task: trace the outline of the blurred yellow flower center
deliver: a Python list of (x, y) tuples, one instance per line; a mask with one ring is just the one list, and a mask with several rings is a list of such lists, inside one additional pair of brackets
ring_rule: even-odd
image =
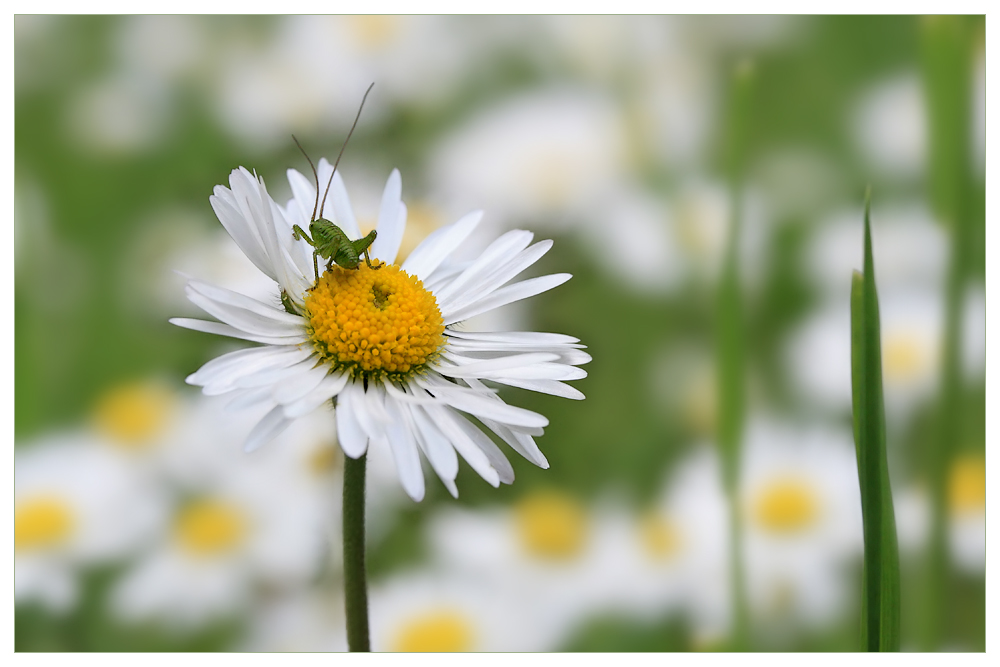
[(948, 487), (949, 506), (952, 512), (958, 514), (976, 514), (985, 512), (986, 494), (986, 467), (985, 456), (964, 456), (957, 459), (954, 463), (949, 474)]
[(643, 519), (640, 525), (640, 536), (645, 552), (654, 560), (666, 560), (677, 554), (680, 550), (682, 543), (680, 531), (674, 522), (662, 516), (651, 514)]
[(15, 553), (54, 547), (59, 545), (69, 538), (74, 526), (74, 516), (71, 507), (63, 499), (56, 496), (38, 496), (15, 503)]
[(244, 513), (238, 508), (224, 501), (207, 499), (190, 504), (182, 510), (176, 519), (174, 528), (176, 538), (184, 550), (193, 555), (200, 556), (214, 556), (233, 550), (242, 542), (247, 530), (247, 523)]
[(800, 531), (810, 526), (819, 514), (819, 501), (812, 487), (797, 479), (783, 478), (771, 481), (758, 495), (753, 505), (753, 514), (760, 526), (770, 532), (787, 534)]
[(442, 610), (411, 620), (402, 627), (393, 645), (393, 650), (397, 652), (468, 652), (474, 648), (474, 633), (470, 623), (461, 615), (453, 611)]
[(347, 370), (356, 376), (388, 376), (394, 379), (402, 379), (419, 370), (432, 359), (444, 343), (444, 322), (435, 298), (415, 276), (411, 276), (394, 265), (381, 265), (381, 269), (370, 269), (362, 262), (358, 269), (351, 270), (335, 266), (322, 276), (306, 298), (305, 303), (310, 321), (309, 329), (316, 351), (334, 368)]
[(584, 546), (587, 533), (587, 523), (585, 511), (576, 500), (564, 495), (550, 492), (531, 496), (521, 501), (515, 508), (515, 516), (521, 540), (526, 551), (532, 555), (545, 558), (568, 558), (579, 554)]
[(913, 335), (901, 333), (896, 333), (886, 337), (884, 352), (884, 367), (887, 380), (895, 382), (904, 382), (912, 380), (924, 373), (927, 368), (929, 361), (926, 349), (919, 338)]
[(171, 394), (163, 388), (147, 383), (132, 383), (115, 388), (105, 394), (98, 402), (95, 413), (95, 417), (97, 428), (111, 437), (116, 444), (131, 449), (137, 449), (148, 445), (153, 438), (162, 432), (173, 408), (173, 402)]
[(345, 17), (350, 27), (350, 34), (362, 48), (369, 50), (375, 50), (388, 44), (394, 39), (400, 28), (400, 17), (384, 15), (356, 15)]
[(315, 448), (310, 454), (308, 458), (308, 467), (310, 471), (318, 475), (323, 475), (337, 468), (339, 460), (338, 455), (340, 450), (336, 447), (331, 445), (324, 445)]

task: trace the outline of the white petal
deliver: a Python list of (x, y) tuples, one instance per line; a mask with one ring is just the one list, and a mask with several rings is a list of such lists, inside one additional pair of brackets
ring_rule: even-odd
[(368, 436), (364, 432), (357, 420), (354, 405), (354, 392), (350, 391), (352, 385), (350, 382), (338, 398), (338, 405), (336, 411), (337, 427), (339, 443), (346, 456), (357, 459), (366, 453), (368, 443)]
[(442, 406), (428, 406), (424, 409), (436, 426), (458, 452), (480, 476), (493, 486), (498, 487), (500, 483), (499, 473), (492, 467), (486, 454), (476, 446), (455, 420), (461, 418), (449, 408)]
[(286, 173), (293, 194), (293, 198), (287, 211), (289, 214), (293, 213), (290, 205), (294, 202), (295, 210), (295, 216), (288, 221), (298, 224), (308, 231), (308, 227), (314, 208), (319, 208), (316, 199), (316, 190), (311, 179), (294, 169), (289, 168)]
[(543, 469), (549, 469), (549, 464), (546, 458), (538, 448), (531, 436), (508, 428), (493, 421), (483, 419), (482, 423), (503, 439), (510, 446), (523, 457)]
[(488, 394), (456, 386), (442, 381), (429, 383), (428, 379), (417, 377), (416, 383), (456, 409), (507, 424), (534, 427), (545, 427), (549, 421), (542, 415), (517, 407), (508, 405)]
[(326, 401), (339, 394), (345, 387), (349, 378), (348, 374), (343, 373), (338, 375), (328, 375), (308, 394), (296, 401), (285, 405), (284, 411), (287, 418), (298, 418), (313, 411)]
[(187, 287), (221, 305), (251, 312), (273, 320), (279, 323), (295, 326), (304, 331), (306, 320), (301, 316), (288, 313), (284, 310), (231, 290), (197, 280), (192, 280), (187, 283)]
[(230, 200), (233, 195), (230, 191), (221, 186), (217, 186), (215, 195), (210, 197), (210, 203), (218, 218), (224, 227), (242, 251), (261, 272), (277, 282), (276, 275), (262, 244), (251, 229), (248, 222)]
[(172, 318), (168, 321), (175, 325), (198, 331), (266, 344), (287, 346), (288, 345), (296, 345), (308, 341), (307, 335), (287, 336), (269, 336), (257, 335), (245, 332), (223, 323), (185, 318)]
[(445, 258), (463, 242), (475, 228), (481, 220), (483, 215), (483, 211), (474, 211), (452, 224), (434, 231), (423, 240), (410, 254), (402, 266), (403, 270), (424, 280), (434, 272)]
[(459, 321), (468, 319), (474, 316), (507, 304), (539, 294), (562, 284), (571, 278), (571, 274), (562, 273), (543, 276), (523, 281), (500, 288), (485, 298), (459, 311), (445, 314), (445, 324), (449, 325)]
[(299, 362), (312, 354), (311, 350), (297, 346), (269, 346), (243, 349), (225, 354), (209, 361), (185, 379), (188, 384), (203, 385), (226, 383), (239, 376), (271, 365), (282, 367)]
[(550, 380), (535, 380), (504, 378), (490, 378), (495, 382), (502, 384), (538, 392), (575, 400), (581, 400), (585, 398), (584, 394), (575, 388), (560, 381)]
[(477, 446), (488, 458), (493, 468), (497, 471), (500, 481), (505, 484), (512, 484), (515, 478), (513, 469), (507, 459), (490, 438), (461, 415), (456, 415), (456, 422)]
[[(351, 240), (355, 240), (361, 237), (360, 230), (352, 208), (344, 182), (338, 169), (333, 177), (327, 202), (323, 210), (323, 217), (337, 224)], [(332, 167), (325, 158), (320, 160), (320, 182), (324, 184), (328, 182)]]
[(229, 412), (239, 411), (247, 408), (267, 404), (273, 407), (273, 401), (270, 387), (269, 387), (241, 390), (236, 390), (236, 394), (234, 398), (227, 403), (224, 409)]
[(280, 322), (268, 317), (260, 315), (251, 311), (219, 303), (198, 293), (189, 287), (186, 291), (188, 299), (207, 313), (227, 324), (253, 335), (273, 337), (304, 335), (305, 331), (304, 327), (298, 324)]
[(579, 339), (571, 336), (561, 334), (540, 332), (469, 332), (458, 330), (446, 330), (447, 335), (472, 341), (478, 341), (507, 344), (513, 346), (541, 346), (574, 345), (579, 343)]
[(423, 408), (419, 406), (408, 406), (414, 424), (417, 430), (418, 441), (437, 475), (444, 481), (454, 480), (458, 471), (458, 459), (455, 451), (448, 440), (434, 424)]
[(235, 386), (241, 388), (249, 388), (275, 385), (290, 378), (303, 378), (313, 369), (316, 359), (308, 358), (294, 365), (281, 368), (266, 368), (244, 375), (234, 382)]
[(264, 444), (272, 439), (290, 425), (292, 420), (285, 418), (281, 406), (276, 406), (262, 418), (252, 430), (248, 437), (244, 446), (244, 451), (251, 452), (257, 449)]
[(413, 500), (419, 502), (423, 498), (425, 490), (423, 474), (421, 467), (417, 445), (412, 433), (401, 411), (394, 401), (389, 400), (385, 406), (390, 418), (386, 433), (400, 480), (404, 489)]
[(510, 355), (494, 359), (478, 361), (445, 352), (444, 357), (460, 365), (453, 366), (440, 363), (430, 366), (435, 370), (443, 375), (451, 377), (481, 377), (485, 374), (491, 374), (501, 372), (508, 372), (521, 367), (538, 365), (558, 359), (558, 355), (545, 353), (533, 353)]
[(492, 269), (497, 263), (515, 255), (528, 246), (533, 238), (533, 234), (524, 230), (513, 230), (503, 235), (490, 244), (474, 262), (451, 282), (434, 293), (440, 303), (445, 302), (461, 292), (467, 286)]
[(513, 257), (508, 261), (500, 262), (489, 271), (485, 273), (465, 289), (457, 293), (446, 303), (440, 303), (441, 309), (451, 311), (458, 310), (472, 304), (481, 299), (508, 282), (543, 256), (552, 246), (552, 240), (546, 240), (531, 246)]
[(277, 404), (286, 405), (294, 402), (304, 397), (316, 388), (328, 374), (328, 367), (322, 364), (312, 368), (305, 373), (282, 381), (273, 386), (272, 395)]
[(394, 263), (401, 243), (406, 220), (406, 212), (401, 200), (401, 178), (398, 169), (394, 169), (386, 183), (381, 202), (377, 227), (377, 236), (370, 249), (371, 256), (390, 264)]

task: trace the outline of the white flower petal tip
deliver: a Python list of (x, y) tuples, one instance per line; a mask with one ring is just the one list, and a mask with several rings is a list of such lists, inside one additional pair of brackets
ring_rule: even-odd
[[(184, 380), (209, 395), (231, 394), (225, 410), (259, 409), (265, 414), (246, 437), (245, 451), (257, 451), (295, 421), (335, 399), (335, 428), (339, 444), (346, 457), (358, 459), (371, 448), (391, 454), (402, 489), (416, 502), (425, 497), (424, 458), (452, 496), (458, 498), (457, 478), (460, 457), (492, 487), (514, 483), (514, 468), (486, 430), (536, 466), (547, 470), (549, 463), (535, 442), (549, 422), (545, 416), (504, 402), (495, 386), (510, 386), (581, 401), (585, 395), (567, 383), (589, 376), (580, 366), (593, 360), (577, 338), (561, 334), (529, 332), (470, 332), (456, 326), (465, 320), (557, 287), (570, 279), (570, 274), (550, 274), (519, 281), (518, 276), (541, 259), (554, 244), (522, 229), (505, 232), (470, 262), (452, 258), (482, 222), (484, 211), (476, 210), (428, 235), (399, 267), (395, 264), (407, 221), (400, 171), (392, 170), (382, 191), (375, 239), (369, 253), (386, 264), (375, 270), (362, 263), (347, 282), (355, 284), (378, 269), (386, 279), (397, 274), (415, 297), (392, 303), (426, 303), (415, 322), (437, 322), (436, 329), (411, 338), (429, 341), (424, 348), (397, 349), (401, 340), (393, 330), (372, 331), (371, 326), (348, 326), (333, 297), (349, 287), (335, 276), (346, 269), (338, 267), (317, 279), (313, 272), (313, 247), (304, 239), (294, 239), (292, 225), (306, 226), (312, 218), (317, 198), (316, 180), (294, 170), (286, 172), (293, 196), (283, 208), (272, 200), (262, 178), (242, 167), (230, 172), (228, 186), (217, 186), (209, 200), (217, 217), (243, 252), (291, 301), (268, 303), (185, 276), (187, 298), (214, 319), (171, 318), (173, 325), (259, 344), (211, 359)], [(333, 222), (353, 241), (361, 236), (342, 177), (325, 158), (318, 162), (319, 189), (329, 194), (317, 216)], [(384, 308), (387, 298), (369, 284), (351, 298), (358, 308)], [(423, 361), (391, 361), (398, 352)]]

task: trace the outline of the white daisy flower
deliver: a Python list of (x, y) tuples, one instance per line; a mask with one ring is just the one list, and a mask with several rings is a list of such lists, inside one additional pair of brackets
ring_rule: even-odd
[(164, 499), (144, 484), (127, 459), (83, 436), (69, 434), (49, 439), (18, 450), (15, 454), (15, 497), (14, 518), (15, 598), (17, 602), (36, 600), (56, 611), (65, 610), (74, 604), (77, 596), (76, 572), (82, 567), (124, 557), (149, 538), (165, 510)]
[(463, 652), (536, 651), (555, 650), (558, 646), (544, 627), (532, 622), (536, 615), (524, 613), (524, 599), (492, 582), (470, 577), (463, 573), (433, 570), (401, 574), (372, 587), (370, 601), (372, 650), (395, 652)]
[(745, 555), (749, 598), (758, 618), (794, 619), (805, 624), (821, 624), (830, 621), (843, 611), (851, 596), (847, 566), (863, 552), (862, 521), (855, 452), (850, 432), (816, 430), (804, 431), (761, 422), (751, 425), (747, 434), (742, 475), (741, 504), (745, 522)]
[(654, 616), (681, 600), (682, 583), (674, 576), (681, 561), (672, 525), (657, 515), (639, 519), (622, 508), (606, 502), (596, 509), (588, 507), (572, 496), (552, 489), (528, 494), (512, 507), (473, 511), (450, 508), (436, 515), (430, 523), (430, 540), (435, 561), (446, 571), (479, 583), (482, 596), (488, 596), (493, 589), (510, 593), (518, 600), (532, 600), (531, 608), (521, 608), (517, 613), (521, 620), (528, 619), (537, 643), (512, 645), (504, 650), (546, 651), (558, 649), (587, 619), (611, 611), (642, 617)]
[[(568, 274), (548, 275), (506, 284), (546, 253), (552, 241), (531, 244), (533, 234), (522, 230), (507, 232), (470, 262), (446, 261), (478, 224), (483, 214), (477, 211), (429, 235), (400, 266), (395, 264), (406, 221), (399, 172), (393, 170), (383, 194), (375, 240), (370, 249), (374, 267), (362, 261), (356, 270), (334, 266), (316, 279), (311, 245), (293, 238), (292, 224), (307, 227), (318, 196), (309, 179), (292, 169), (287, 172), (294, 196), (283, 210), (271, 199), (262, 181), (243, 168), (231, 172), (230, 189), (217, 185), (211, 202), (223, 225), (254, 264), (280, 286), (282, 307), (192, 279), (187, 286), (188, 299), (222, 322), (178, 318), (170, 321), (180, 326), (263, 344), (259, 347), (236, 351), (210, 361), (187, 379), (189, 383), (203, 386), (207, 395), (233, 392), (235, 405), (268, 405), (271, 409), (247, 437), (246, 450), (255, 450), (298, 419), (336, 396), (338, 407), (337, 432), (341, 449), (353, 459), (364, 455), (370, 443), (390, 447), (403, 488), (416, 501), (424, 496), (420, 451), (453, 495), (459, 454), (491, 485), (513, 482), (513, 468), (493, 441), (461, 413), (468, 413), (540, 468), (549, 466), (533, 440), (549, 422), (543, 415), (505, 404), (482, 380), (578, 399), (584, 395), (564, 382), (587, 376), (577, 365), (591, 360), (575, 337), (531, 332), (466, 332), (456, 326), (474, 316), (551, 289), (570, 279)], [(352, 240), (361, 236), (342, 178), (337, 174), (320, 216), (337, 224)], [(318, 177), (322, 184), (331, 179), (332, 166), (322, 159)]]
[(958, 568), (970, 574), (981, 574), (985, 571), (986, 550), (986, 463), (984, 454), (965, 453), (956, 457), (949, 472), (948, 484), (949, 534), (951, 555)]
[(323, 522), (329, 507), (318, 503), (306, 477), (265, 461), (247, 461), (245, 465), (232, 465), (224, 474), (198, 483), (191, 480), (181, 488), (170, 518), (158, 539), (149, 541), (150, 551), (123, 575), (112, 591), (111, 602), (115, 614), (130, 622), (159, 619), (184, 627), (198, 626), (215, 617), (241, 612), (254, 598), (255, 589), (262, 585), (284, 592), (304, 585), (318, 572), (325, 551)]

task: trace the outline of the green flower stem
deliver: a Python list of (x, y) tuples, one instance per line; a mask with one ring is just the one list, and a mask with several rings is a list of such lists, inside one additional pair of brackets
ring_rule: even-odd
[(733, 605), (733, 630), (731, 641), (733, 650), (746, 650), (749, 642), (749, 616), (746, 601), (742, 538), (742, 515), (739, 500), (740, 451), (745, 417), (745, 328), (743, 324), (739, 263), (739, 254), (742, 211), (741, 197), (746, 159), (753, 66), (748, 62), (741, 62), (735, 69), (730, 91), (726, 167), (732, 209), (731, 222), (718, 294), (716, 328), (716, 353), (718, 368), (719, 415), (717, 437), (722, 467), (723, 486), (726, 492), (730, 514), (730, 582)]
[(367, 580), (365, 560), (365, 496), (366, 454), (357, 459), (344, 457), (343, 512), (343, 529), (345, 600), (348, 644), (349, 650), (353, 652), (370, 652), (368, 613)]
[(900, 642), (900, 579), (897, 540), (885, 442), (885, 421), (881, 368), (879, 312), (873, 265), (870, 225), (870, 197), (866, 196), (864, 235), (864, 273), (853, 275), (851, 299), (852, 371), (852, 396), (854, 431), (861, 497), (864, 539), (864, 563), (862, 593), (862, 620), (861, 637), (862, 649), (869, 651), (898, 651)]

